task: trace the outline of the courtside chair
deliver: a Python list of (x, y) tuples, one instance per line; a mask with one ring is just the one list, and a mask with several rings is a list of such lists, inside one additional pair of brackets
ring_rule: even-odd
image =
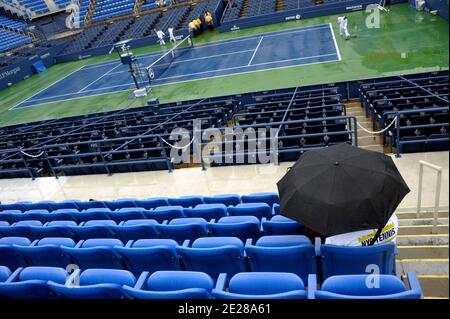
[(201, 272), (185, 271), (158, 271), (152, 274), (145, 272), (140, 276), (136, 285), (134, 286), (124, 286), (123, 288), (126, 293), (134, 298), (139, 299), (212, 299), (211, 292), (214, 287), (214, 282), (212, 278), (206, 274)]
[(0, 297), (10, 299), (60, 299), (61, 297), (53, 292), (48, 285), (48, 281), (52, 281), (64, 285), (67, 273), (64, 268), (50, 267), (28, 267), (24, 268), (17, 268), (6, 281), (0, 284)]
[[(404, 284), (401, 279), (393, 275), (381, 275), (374, 277), (374, 275), (347, 275), (333, 276), (326, 279), (322, 284), (320, 290), (317, 290), (317, 279), (315, 275), (311, 275), (309, 282), (309, 291), (308, 298), (311, 299), (423, 299), (423, 294), (422, 289), (415, 273), (408, 272), (407, 275), (409, 290)], [(373, 287), (368, 287), (368, 282), (378, 285)]]
[(275, 215), (269, 220), (263, 218), (261, 223), (264, 235), (298, 235), (302, 234), (303, 225), (296, 221), (284, 216), (280, 215)]
[(116, 222), (112, 220), (88, 220), (90, 221), (80, 223), (78, 226), (67, 226), (68, 230), (74, 233), (76, 238), (80, 240), (86, 239), (101, 238), (115, 238), (117, 234), (109, 227), (117, 226)]
[(142, 199), (137, 199), (135, 202), (138, 207), (141, 207), (146, 209), (147, 210), (153, 209), (157, 207), (168, 206), (169, 206), (169, 203), (168, 198), (160, 197), (154, 197), (156, 198)]
[(228, 285), (225, 283), (228, 281), (225, 273), (220, 275), (216, 285), (212, 292), (213, 297), (220, 299), (306, 299), (308, 295), (301, 277), (291, 273), (273, 272), (243, 272), (235, 275), (230, 279)]
[(5, 282), (11, 275), (12, 274), (10, 269), (8, 267), (4, 266), (0, 266), (0, 283)]
[(185, 208), (183, 212), (186, 217), (201, 218), (203, 218), (209, 221), (213, 219), (219, 220), (222, 217), (227, 216), (227, 207), (223, 204), (201, 204), (199, 205), (198, 205), (194, 208)]
[(33, 220), (26, 220), (22, 221), (19, 221), (15, 223), (14, 223), (10, 226), (6, 226), (0, 227), (0, 238), (3, 237), (24, 237), (28, 238), (32, 240), (38, 239), (38, 236), (31, 230), (30, 226), (41, 226), (43, 225), (41, 221)]
[(254, 193), (247, 195), (242, 195), (241, 198), (243, 203), (265, 203), (269, 205), (271, 207), (275, 204), (279, 204), (279, 197), (277, 193), (271, 192), (264, 192), (260, 193)]
[(32, 242), (28, 238), (22, 237), (4, 237), (0, 239), (0, 257), (1, 265), (7, 267), (12, 270), (14, 270), (20, 267), (25, 267), (29, 265), (26, 259), (17, 249), (20, 246), (30, 246)]
[(139, 207), (133, 207), (129, 208), (122, 208), (112, 212), (108, 216), (117, 223), (130, 220), (144, 219), (145, 217), (144, 212), (148, 212), (145, 208)]
[(112, 211), (108, 208), (102, 207), (104, 208), (91, 208), (78, 212), (74, 212), (73, 215), (76, 220), (78, 223), (85, 222), (92, 220), (106, 220), (110, 219), (110, 214), (112, 214)]
[[(134, 286), (136, 283), (136, 277), (130, 272), (126, 270), (110, 269), (98, 269), (94, 268), (81, 271), (79, 269), (75, 270), (64, 283), (49, 281), (47, 286), (57, 295), (65, 298), (74, 299), (120, 299), (129, 298), (126, 292), (124, 291), (123, 286)], [(79, 284), (75, 279), (79, 277)]]
[(272, 208), (266, 203), (242, 203), (244, 204), (239, 204), (235, 206), (230, 206), (227, 211), (229, 216), (254, 216), (261, 220), (263, 217), (267, 218), (271, 218), (272, 214)]
[(161, 270), (181, 270), (179, 258), (176, 249), (179, 245), (176, 241), (169, 239), (140, 239), (140, 240), (128, 242), (125, 247), (117, 247), (115, 248), (122, 258), (124, 263), (129, 271), (133, 272), (137, 276), (141, 274), (142, 272), (147, 271), (151, 273)]
[(256, 272), (284, 272), (293, 273), (299, 276), (306, 283), (308, 279), (308, 274), (317, 274), (317, 264), (314, 246), (307, 237), (300, 235), (284, 235), (280, 236), (264, 236), (257, 240), (255, 245), (252, 244), (252, 240), (249, 239), (246, 244), (245, 249), (251, 271)]
[(192, 246), (188, 240), (181, 247), (177, 247), (176, 249), (181, 260), (186, 269), (192, 271), (198, 271), (205, 272), (214, 279), (217, 279), (220, 273), (226, 273), (230, 276), (240, 272), (246, 271), (244, 245), (240, 239), (235, 237), (202, 237), (192, 242)]
[(218, 194), (220, 195), (208, 196), (203, 197), (205, 203), (208, 204), (223, 204), (227, 206), (235, 206), (241, 203), (241, 196), (237, 194)]
[(152, 219), (133, 219), (121, 222), (118, 226), (110, 226), (109, 228), (114, 232), (116, 236), (124, 242), (128, 242), (129, 240), (150, 239), (156, 239), (160, 237), (159, 232), (156, 227), (159, 223)]
[(181, 206), (185, 208), (194, 207), (200, 204), (204, 204), (203, 197), (201, 196), (197, 196), (193, 195), (195, 196), (182, 196), (178, 198), (169, 198), (169, 204), (175, 206)]
[(208, 228), (211, 235), (217, 237), (236, 237), (245, 242), (248, 238), (256, 239), (261, 236), (261, 227), (259, 219), (254, 216), (227, 216), (220, 218), (217, 222), (213, 220), (208, 224)]
[(145, 218), (149, 219), (153, 219), (159, 222), (159, 223), (163, 223), (165, 221), (169, 221), (173, 219), (181, 218), (185, 217), (183, 212), (184, 208), (181, 206), (162, 206), (156, 208), (152, 210), (143, 212)]
[(56, 237), (63, 238), (68, 238), (77, 239), (76, 234), (69, 228), (78, 226), (76, 222), (72, 220), (58, 220), (54, 221), (48, 222), (41, 226), (30, 226), (31, 231), (36, 234), (38, 238)]
[(123, 243), (119, 239), (107, 238), (105, 239), (91, 239), (79, 241), (76, 246), (72, 248), (61, 246), (61, 250), (72, 258), (81, 270), (93, 268), (120, 269), (124, 269), (121, 257), (115, 249), (115, 247), (124, 247)]
[(201, 237), (208, 237), (208, 223), (205, 219), (201, 218), (176, 218), (178, 219), (173, 219), (167, 224), (162, 224), (156, 225), (156, 227), (163, 237), (168, 239), (172, 239), (178, 242), (181, 246), (185, 240), (194, 240)]
[(61, 246), (70, 247), (75, 247), (76, 244), (74, 240), (70, 238), (43, 238), (43, 239), (36, 241), (29, 246), (17, 246), (16, 249), (19, 252), (25, 257), (29, 265), (34, 266), (61, 267), (65, 269), (68, 265), (73, 263), (71, 257), (62, 251)]
[(322, 275), (324, 280), (329, 277), (339, 275), (364, 274), (372, 271), (367, 269), (367, 265), (377, 265), (380, 274), (396, 275), (396, 269), (395, 267), (397, 251), (396, 244), (391, 242), (372, 246), (354, 247), (350, 247), (330, 245), (325, 244), (319, 245), (316, 244), (316, 248), (321, 247), (316, 252), (319, 257), (322, 268)]

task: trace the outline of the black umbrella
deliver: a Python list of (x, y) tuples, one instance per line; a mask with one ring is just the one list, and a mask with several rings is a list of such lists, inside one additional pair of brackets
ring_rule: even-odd
[(296, 220), (315, 232), (327, 237), (354, 231), (375, 229), (379, 230), (376, 238), (402, 200), (410, 191), (391, 158), (381, 153), (365, 150), (346, 144), (340, 144), (319, 150), (307, 151), (277, 184), (280, 197), (281, 214)]

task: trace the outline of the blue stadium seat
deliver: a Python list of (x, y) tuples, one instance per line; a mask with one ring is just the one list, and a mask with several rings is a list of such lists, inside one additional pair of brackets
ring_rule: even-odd
[(107, 208), (104, 202), (100, 201), (77, 201), (76, 204), (78, 206), (79, 210), (85, 210), (95, 208)]
[(26, 211), (37, 210), (39, 210), (52, 211), (53, 209), (51, 205), (52, 202), (53, 204), (53, 201), (39, 201), (41, 202), (28, 203), (24, 202), (23, 205), (25, 207)]
[(261, 236), (260, 221), (254, 216), (227, 216), (223, 217), (216, 222), (212, 222), (208, 224), (208, 228), (212, 236), (221, 237), (236, 237), (245, 242), (248, 238), (256, 239)]
[(48, 287), (47, 282), (50, 281), (56, 282), (63, 285), (66, 279), (66, 272), (63, 268), (49, 267), (29, 267), (25, 268), (18, 268), (11, 276), (7, 282), (0, 283), (0, 297), (10, 299), (60, 299), (60, 296), (54, 294), (52, 290)]
[(272, 210), (270, 206), (266, 203), (242, 203), (244, 204), (239, 204), (233, 207), (228, 207), (228, 214), (231, 216), (254, 216), (258, 218), (258, 219), (262, 219), (263, 217), (270, 218), (271, 218), (272, 214)]
[(60, 220), (67, 221), (69, 220), (76, 221), (75, 215), (80, 212), (76, 209), (72, 208), (66, 208), (62, 209), (58, 209), (53, 211), (47, 218), (51, 221), (56, 221)]
[(200, 204), (204, 204), (203, 197), (201, 196), (182, 196), (178, 198), (169, 198), (169, 204), (173, 206), (181, 206), (185, 208), (194, 207)]
[(145, 217), (144, 212), (149, 212), (144, 208), (139, 207), (136, 207), (132, 208), (122, 208), (109, 214), (111, 219), (115, 221), (117, 223), (124, 221), (140, 219), (144, 219)]
[(241, 196), (237, 194), (221, 194), (217, 195), (211, 196), (206, 196), (203, 198), (205, 203), (208, 204), (223, 204), (227, 206), (235, 206), (241, 203)]
[(301, 278), (296, 275), (291, 273), (269, 272), (256, 272), (248, 273), (243, 272), (235, 275), (229, 280), (228, 291), (226, 285), (227, 278), (226, 274), (221, 274), (217, 282), (215, 289), (213, 289), (212, 294), (216, 299), (307, 299), (307, 294), (304, 283)]
[(112, 214), (112, 211), (108, 208), (90, 208), (80, 212), (73, 213), (73, 215), (77, 221), (78, 222), (84, 222), (92, 220), (106, 220), (110, 219), (110, 214)]
[(65, 201), (57, 202), (53, 202), (49, 203), (49, 204), (53, 211), (61, 209), (74, 209), (78, 210), (80, 209), (76, 203), (80, 201), (70, 200), (63, 200)]
[(18, 246), (30, 246), (31, 242), (28, 238), (22, 237), (4, 237), (0, 239), (0, 257), (1, 265), (10, 268), (8, 269), (14, 270), (20, 267), (25, 267), (29, 265), (25, 257), (17, 250)]
[(30, 246), (21, 246), (16, 248), (26, 259), (30, 265), (35, 266), (60, 267), (66, 269), (67, 265), (72, 264), (71, 258), (61, 250), (60, 246), (71, 247), (75, 247), (75, 242), (70, 238), (43, 238), (34, 245)]
[(162, 198), (153, 198), (137, 200), (134, 202), (136, 203), (138, 207), (140, 207), (144, 208), (148, 210), (153, 209), (159, 207), (165, 206), (169, 206), (170, 205), (168, 199), (169, 198), (165, 198), (161, 197)]
[(158, 271), (150, 275), (147, 272), (143, 273), (139, 279), (140, 284), (133, 287), (124, 286), (124, 290), (131, 296), (137, 299), (212, 299), (211, 292), (214, 286), (214, 280), (206, 274), (201, 272), (183, 271)]
[(301, 224), (296, 221), (284, 216), (280, 215), (274, 215), (269, 221), (264, 219), (263, 219), (261, 224), (265, 235), (298, 235), (302, 233), (303, 228), (302, 224)]
[(52, 213), (51, 212), (50, 214), (48, 210), (39, 209), (36, 209), (32, 210), (28, 210), (26, 211), (19, 217), (21, 221), (30, 220), (37, 220), (43, 223), (47, 222), (52, 220), (51, 215), (52, 217)]
[(5, 226), (10, 226), (9, 222), (5, 221), (0, 221), (0, 227)]
[[(18, 221), (22, 220), (22, 218), (23, 212), (20, 210), (5, 210), (1, 212), (0, 213), (0, 220), (8, 222), (10, 225)], [(9, 226), (7, 225), (0, 225), (1, 226)]]
[(182, 218), (184, 217), (183, 210), (184, 208), (181, 206), (161, 206), (163, 207), (158, 207), (153, 210), (144, 212), (145, 217), (149, 219), (153, 219), (161, 223), (164, 221), (169, 221), (173, 219)]
[(12, 274), (10, 269), (8, 267), (4, 266), (0, 266), (0, 283), (5, 282), (11, 275)]
[(154, 239), (159, 238), (159, 233), (155, 226), (159, 223), (157, 221), (150, 219), (135, 219), (122, 222), (117, 226), (111, 226), (110, 228), (116, 235), (119, 238), (124, 242), (131, 240), (146, 239)]
[[(317, 290), (316, 277), (312, 276), (309, 286), (309, 298), (312, 299), (419, 299), (423, 298), (423, 293), (419, 281), (414, 273), (408, 273), (407, 278), (411, 289), (407, 289), (404, 283), (397, 277), (393, 275), (380, 275), (375, 278), (370, 278), (371, 275), (345, 275), (328, 277), (322, 284), (320, 290)], [(367, 282), (373, 282), (374, 287), (368, 287)], [(378, 281), (375, 284), (374, 280)]]
[(261, 237), (253, 246), (249, 240), (246, 244), (245, 249), (249, 261), (250, 269), (255, 272), (286, 272), (293, 273), (301, 277), (304, 282), (306, 282), (309, 274), (317, 274), (317, 268), (316, 258), (314, 246), (307, 237), (300, 235), (285, 235), (283, 236), (267, 236)]
[(118, 269), (124, 269), (124, 266), (122, 262), (121, 257), (114, 248), (117, 246), (119, 247), (123, 247), (123, 243), (117, 239), (108, 238), (106, 239), (90, 239), (78, 242), (74, 248), (65, 247), (61, 246), (61, 250), (72, 258), (81, 269), (97, 268)]
[(244, 243), (238, 238), (234, 237), (206, 237), (197, 239), (193, 242), (190, 248), (187, 243), (181, 247), (177, 247), (177, 251), (183, 264), (187, 270), (204, 272), (213, 278), (217, 279), (221, 272), (230, 275), (245, 271)]
[(80, 239), (107, 238), (116, 238), (114, 231), (109, 228), (118, 225), (114, 221), (110, 220), (89, 220), (89, 221), (82, 223), (78, 226), (67, 226), (68, 229), (75, 234), (76, 238)]
[(181, 245), (185, 240), (194, 240), (198, 238), (208, 236), (208, 229), (207, 227), (208, 223), (205, 219), (199, 218), (176, 218), (178, 219), (173, 219), (167, 224), (155, 225), (164, 238), (173, 239)]
[(199, 218), (203, 218), (209, 221), (212, 219), (219, 219), (227, 215), (227, 207), (223, 204), (201, 204), (199, 205), (198, 205), (194, 208), (185, 208), (184, 211), (184, 215), (187, 217)]
[(280, 204), (274, 204), (273, 207), (273, 211), (274, 215), (280, 215)]
[(69, 220), (58, 220), (56, 221), (52, 221), (47, 223), (42, 226), (30, 226), (30, 229), (36, 234), (38, 238), (54, 237), (67, 238), (76, 238), (76, 237), (73, 231), (68, 228), (72, 227), (76, 227), (77, 225), (75, 221)]
[(397, 251), (395, 243), (386, 243), (378, 245), (361, 247), (353, 247), (337, 246), (324, 244), (320, 245), (320, 251), (317, 255), (321, 257), (322, 275), (324, 279), (332, 276), (339, 275), (364, 274), (369, 271), (365, 268), (369, 265), (378, 265), (380, 274), (395, 275), (395, 262)]
[(254, 193), (247, 195), (245, 195), (241, 196), (242, 202), (245, 203), (265, 203), (269, 205), (271, 207), (275, 204), (279, 204), (279, 197), (277, 193), (269, 192), (263, 192), (261, 193)]
[(122, 199), (119, 199), (115, 201), (111, 201), (105, 202), (106, 206), (112, 210), (112, 211), (117, 210), (124, 208), (130, 208), (137, 207), (135, 199), (131, 199), (126, 198)]
[[(130, 272), (126, 270), (110, 269), (89, 269), (82, 271), (80, 275), (77, 269), (71, 276), (66, 284), (51, 282), (48, 283), (49, 288), (56, 294), (70, 299), (121, 299), (128, 298), (127, 293), (123, 290), (123, 286), (134, 286), (136, 283), (136, 277)], [(74, 278), (79, 275), (79, 285), (75, 282)]]
[(180, 264), (176, 249), (178, 245), (176, 241), (169, 239), (141, 239), (136, 241), (127, 243), (126, 247), (116, 247), (116, 251), (120, 254), (128, 270), (132, 271), (134, 274), (138, 275), (145, 271), (152, 272), (160, 270), (180, 270)]
[(25, 220), (23, 221), (19, 221), (15, 223), (11, 226), (6, 226), (0, 227), (0, 237), (26, 237), (32, 240), (38, 239), (37, 234), (36, 234), (31, 230), (30, 226), (42, 226), (42, 222), (35, 220)]

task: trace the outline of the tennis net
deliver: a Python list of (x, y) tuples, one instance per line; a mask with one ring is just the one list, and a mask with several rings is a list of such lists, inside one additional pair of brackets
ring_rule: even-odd
[(181, 40), (173, 49), (168, 51), (158, 59), (146, 68), (148, 79), (150, 83), (161, 77), (170, 67), (175, 60), (187, 52), (191, 48), (193, 47), (193, 43), (190, 35)]

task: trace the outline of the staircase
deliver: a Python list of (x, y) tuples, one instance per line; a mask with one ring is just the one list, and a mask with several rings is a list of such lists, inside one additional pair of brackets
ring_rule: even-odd
[(97, 0), (91, 0), (90, 3), (88, 11), (85, 18), (85, 25), (89, 25), (91, 23), (93, 15), (95, 11), (97, 3)]
[(449, 212), (448, 208), (443, 208), (439, 213), (437, 234), (432, 234), (432, 212), (422, 212), (418, 218), (414, 209), (405, 209), (399, 208), (396, 213), (399, 220), (399, 234), (397, 237), (398, 254), (397, 259), (397, 274), (402, 276), (405, 281), (407, 272), (416, 272), (424, 292), (425, 299), (432, 299), (449, 298)]
[(284, 0), (277, 0), (276, 3), (276, 12), (284, 11)]
[(44, 0), (44, 1), (49, 9), (50, 9), (51, 12), (59, 11), (60, 10), (58, 6), (55, 4), (54, 0)]
[(136, 0), (135, 3), (133, 11), (135, 14), (139, 14), (141, 10), (142, 5), (144, 4), (144, 0)]

